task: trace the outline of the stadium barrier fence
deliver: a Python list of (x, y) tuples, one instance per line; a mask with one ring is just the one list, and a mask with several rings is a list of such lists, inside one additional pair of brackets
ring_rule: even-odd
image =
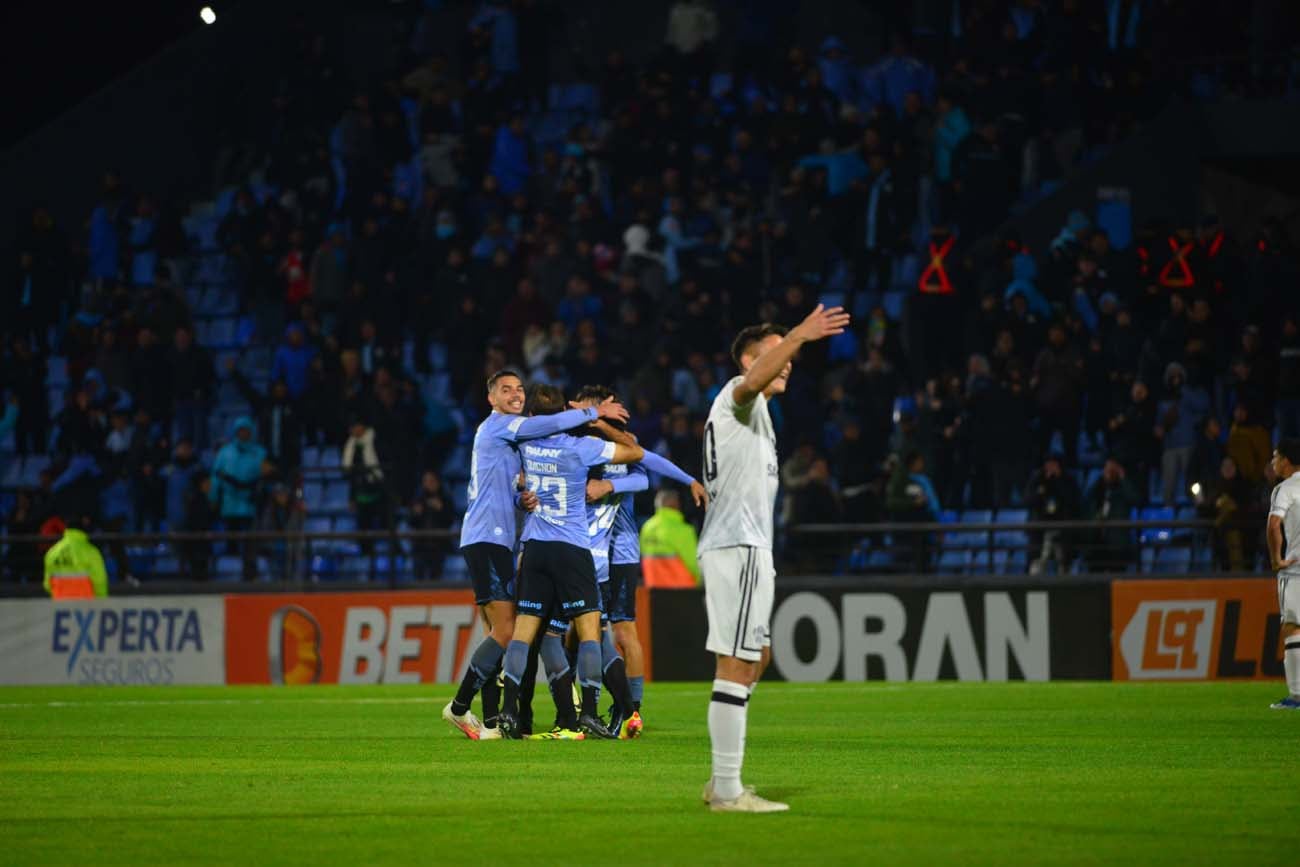
[[(1169, 518), (1119, 521), (906, 523), (810, 525), (787, 527), (779, 536), (778, 575), (889, 576), (936, 574), (955, 579), (1096, 574), (1122, 575), (1253, 574), (1262, 566), (1262, 523), (1218, 523), (1207, 520), (1178, 520)], [(235, 582), (250, 590), (303, 591), (415, 586), (432, 589), (468, 586), (468, 575), (457, 551), (458, 533), (448, 530), (414, 530), (395, 524), (386, 529), (369, 531), (94, 533), (92, 540), (106, 557), (113, 593), (220, 592)], [(42, 555), (54, 539), (47, 536), (0, 536), (0, 596), (41, 595)]]

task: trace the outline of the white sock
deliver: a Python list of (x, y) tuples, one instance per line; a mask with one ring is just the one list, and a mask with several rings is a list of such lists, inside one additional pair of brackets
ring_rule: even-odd
[(723, 800), (730, 800), (740, 796), (743, 790), (740, 773), (743, 762), (746, 727), (748, 687), (738, 683), (719, 679), (713, 681), (713, 691), (708, 714), (708, 722), (712, 751), (713, 788), (716, 797)]
[(1293, 697), (1300, 698), (1300, 634), (1293, 634), (1284, 641), (1284, 670), (1289, 693)]

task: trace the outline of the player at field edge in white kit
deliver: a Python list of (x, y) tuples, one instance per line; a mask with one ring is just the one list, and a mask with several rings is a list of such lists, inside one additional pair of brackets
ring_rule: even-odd
[(1272, 465), (1279, 481), (1272, 493), (1266, 533), (1271, 567), (1277, 576), (1285, 677), (1289, 695), (1272, 704), (1273, 709), (1300, 710), (1300, 471), (1300, 439), (1284, 439), (1278, 443), (1272, 457)]
[(841, 307), (818, 307), (788, 334), (782, 326), (766, 324), (747, 327), (738, 334), (732, 346), (732, 356), (742, 373), (725, 384), (711, 406), (704, 434), (704, 476), (711, 504), (705, 515), (698, 548), (709, 626), (706, 648), (718, 658), (708, 715), (713, 771), (703, 796), (713, 811), (766, 813), (788, 810), (787, 804), (766, 800), (740, 782), (745, 746), (748, 701), (770, 658), (770, 621), (774, 597), (773, 518), (779, 479), (775, 433), (767, 405), (768, 398), (785, 392), (796, 352), (805, 344), (842, 333), (851, 319)]

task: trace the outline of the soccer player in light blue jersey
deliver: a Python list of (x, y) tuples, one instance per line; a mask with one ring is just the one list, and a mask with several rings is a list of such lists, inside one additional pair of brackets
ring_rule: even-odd
[[(527, 488), (537, 499), (537, 507), (528, 514), (522, 538), (524, 542), (514, 633), (504, 658), (505, 693), (499, 724), (503, 737), (521, 738), (517, 716), (519, 691), (530, 647), (545, 622), (555, 615), (572, 621), (579, 640), (577, 675), (582, 694), (582, 707), (577, 726), (586, 737), (616, 738), (599, 719), (596, 703), (601, 680), (600, 606), (594, 561), (590, 550), (586, 503), (588, 469), (606, 464), (633, 464), (645, 455), (639, 446), (568, 434), (558, 434), (521, 444)], [(564, 409), (563, 394), (553, 386), (534, 386), (529, 407), (534, 416), (555, 415)], [(548, 675), (552, 673), (552, 661), (543, 654)]]
[[(607, 684), (614, 699), (610, 727), (623, 737), (634, 736), (641, 728), (640, 708), (644, 689), (644, 661), (636, 625), (636, 591), (640, 578), (639, 530), (635, 517), (634, 494), (649, 489), (649, 472), (690, 487), (697, 504), (702, 507), (708, 503), (704, 486), (670, 461), (648, 450), (640, 463), (632, 465), (607, 465), (588, 484), (589, 521), (593, 555), (595, 559), (602, 597), (602, 610), (609, 629), (602, 631), (602, 650)], [(611, 388), (590, 384), (581, 389), (569, 406), (576, 408), (589, 408), (617, 398)], [(625, 677), (629, 693), (620, 701), (621, 684)]]
[(467, 510), (462, 521), (461, 546), (488, 634), (474, 652), (455, 699), (443, 709), (443, 719), (472, 739), (499, 737), (494, 727), (484, 727), (469, 709), (474, 695), (483, 689), (486, 719), (495, 713), (495, 676), (515, 628), (514, 580), (515, 507), (516, 479), (520, 469), (519, 445), (530, 440), (552, 436), (563, 431), (606, 420), (626, 422), (627, 410), (611, 400), (594, 407), (526, 418), (521, 415), (525, 397), (522, 377), (510, 369), (495, 373), (487, 382), (488, 401), (493, 411), (477, 428), (472, 450)]

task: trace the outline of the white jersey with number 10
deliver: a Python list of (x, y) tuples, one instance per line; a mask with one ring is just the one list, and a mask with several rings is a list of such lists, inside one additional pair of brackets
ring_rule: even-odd
[(711, 407), (704, 435), (704, 481), (710, 497), (710, 505), (706, 511), (698, 547), (699, 552), (735, 546), (750, 546), (769, 550), (773, 547), (774, 511), (779, 481), (775, 434), (765, 396), (759, 394), (748, 405), (737, 405), (733, 392), (744, 377), (737, 376), (724, 385)]

